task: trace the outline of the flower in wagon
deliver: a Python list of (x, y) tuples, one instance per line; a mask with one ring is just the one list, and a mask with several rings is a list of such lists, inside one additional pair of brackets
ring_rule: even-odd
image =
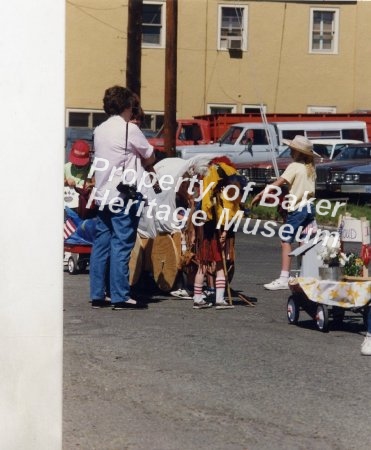
[(346, 261), (344, 267), (344, 275), (351, 276), (362, 276), (363, 267), (364, 265), (363, 261), (360, 257), (360, 256), (354, 253), (348, 253), (346, 256)]
[(346, 255), (341, 251), (341, 247), (340, 238), (338, 235), (330, 235), (327, 240), (324, 240), (324, 243), (318, 247), (317, 254), (318, 259), (322, 261), (322, 267), (334, 267), (339, 266), (343, 267), (346, 262)]

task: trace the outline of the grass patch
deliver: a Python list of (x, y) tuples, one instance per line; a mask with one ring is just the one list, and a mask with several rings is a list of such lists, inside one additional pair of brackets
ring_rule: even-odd
[[(316, 214), (316, 220), (319, 225), (330, 226), (336, 227), (338, 224), (339, 215), (344, 215), (348, 213), (353, 217), (358, 219), (364, 217), (371, 221), (371, 210), (370, 206), (361, 206), (346, 202), (341, 202), (346, 204), (338, 209), (336, 215), (332, 217), (336, 201), (335, 199), (327, 199), (332, 203), (327, 215)], [(258, 205), (251, 209), (249, 217), (255, 219), (281, 221), (283, 220), (277, 211), (277, 207), (271, 207)], [(317, 204), (320, 199), (314, 203)]]

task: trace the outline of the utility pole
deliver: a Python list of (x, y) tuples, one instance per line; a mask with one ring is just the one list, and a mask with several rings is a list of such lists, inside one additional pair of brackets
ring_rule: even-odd
[(140, 97), (141, 85), (141, 55), (142, 33), (142, 12), (143, 0), (128, 0), (128, 16), (127, 39), (127, 49), (126, 72), (126, 87), (130, 89)]
[(165, 103), (164, 126), (164, 148), (167, 156), (175, 156), (176, 138), (176, 106), (177, 100), (176, 96), (177, 88), (177, 26), (178, 0), (167, 0), (166, 5), (166, 43), (165, 66)]

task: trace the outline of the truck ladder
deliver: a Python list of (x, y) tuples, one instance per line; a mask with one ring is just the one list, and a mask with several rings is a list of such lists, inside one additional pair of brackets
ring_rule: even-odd
[(267, 119), (263, 104), (262, 103), (258, 106), (260, 107), (260, 112), (262, 120), (265, 130), (268, 141), (269, 148), (271, 153), (272, 163), (276, 178), (280, 177), (279, 176), (279, 172), (277, 164), (275, 150), (276, 152), (276, 150), (273, 145), (273, 141), (270, 128), (269, 128)]

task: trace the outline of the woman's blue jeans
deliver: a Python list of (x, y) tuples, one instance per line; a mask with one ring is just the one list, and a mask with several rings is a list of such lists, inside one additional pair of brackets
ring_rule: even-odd
[(129, 211), (125, 213), (125, 206), (122, 208), (115, 208), (116, 213), (111, 211), (107, 205), (102, 211), (98, 210), (98, 214), (96, 228), (96, 234), (93, 245), (90, 261), (90, 299), (95, 300), (104, 299), (107, 292), (110, 294), (112, 303), (127, 301), (130, 297), (129, 272), (129, 263), (132, 250), (135, 244), (137, 230), (139, 219), (136, 215), (138, 208), (136, 204), (131, 206)]

